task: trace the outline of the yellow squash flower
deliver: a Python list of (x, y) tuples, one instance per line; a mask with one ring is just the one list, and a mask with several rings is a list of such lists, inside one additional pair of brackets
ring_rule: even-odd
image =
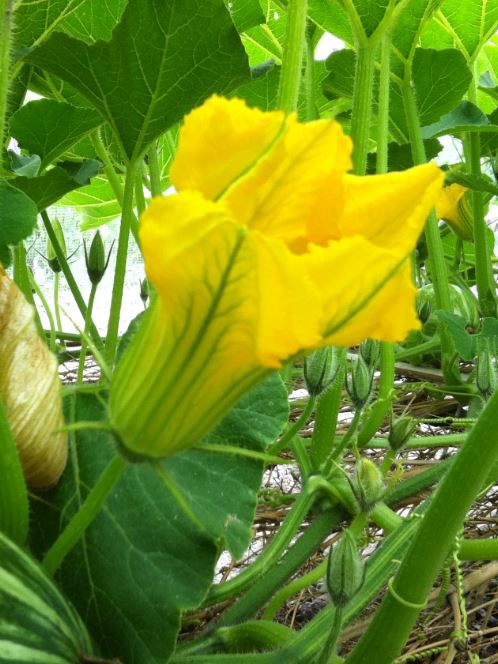
[(443, 189), (436, 203), (436, 213), (438, 218), (444, 220), (461, 239), (468, 240), (473, 240), (473, 222), (469, 199), (470, 193), (468, 189), (457, 183), (453, 183)]
[(410, 330), (418, 328), (409, 256), (442, 187), (443, 175), (432, 163), (389, 175), (359, 177), (347, 174), (351, 166), (351, 142), (336, 122), (323, 120), (301, 125), (294, 115), (248, 108), (244, 101), (214, 96), (186, 117), (171, 175), (178, 194), (154, 199), (142, 217), (140, 235), (148, 276), (159, 294), (117, 368), (110, 395), (110, 420), (125, 448), (138, 454), (163, 457), (196, 444), (247, 390), (268, 373), (296, 354), (328, 344), (347, 346), (367, 337), (389, 341), (402, 340)]

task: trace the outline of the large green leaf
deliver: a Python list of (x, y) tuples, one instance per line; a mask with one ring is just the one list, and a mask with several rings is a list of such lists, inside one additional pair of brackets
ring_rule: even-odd
[(490, 318), (485, 318), (480, 332), (476, 334), (469, 334), (466, 329), (466, 321), (461, 316), (441, 310), (436, 313), (440, 319), (447, 328), (454, 341), (456, 349), (463, 360), (471, 361), (488, 344), (494, 353), (498, 349), (498, 320)]
[(13, 180), (13, 184), (24, 192), (36, 205), (39, 213), (52, 205), (69, 192), (85, 185), (98, 173), (101, 163), (95, 160), (86, 160), (81, 163), (63, 162), (58, 166), (51, 169), (44, 174), (35, 178), (18, 177)]
[(227, 93), (249, 77), (246, 54), (222, 0), (202, 1), (198, 0), (130, 0), (120, 23), (115, 29), (109, 42), (100, 41), (90, 45), (63, 34), (52, 35), (45, 43), (27, 55), (26, 59), (68, 82), (91, 101), (109, 123), (128, 158), (136, 159), (151, 141), (156, 138), (212, 93)]
[(366, 37), (371, 36), (376, 30), (384, 18), (387, 9), (392, 4), (390, 0), (377, 0), (373, 3), (372, 0), (352, 0), (351, 4), (354, 8), (363, 29)]
[(354, 41), (348, 16), (342, 4), (339, 0), (309, 0), (308, 7), (308, 13), (311, 20), (326, 32), (329, 32), (339, 38), (352, 45)]
[(281, 62), (285, 37), (286, 23), (287, 19), (286, 12), (282, 10), (280, 6), (269, 0), (266, 4), (266, 21), (264, 25), (255, 26), (246, 31), (243, 38), (243, 42), (248, 54), (251, 67), (255, 67), (265, 62), (269, 59), (274, 59), (277, 63)]
[(77, 108), (68, 104), (45, 99), (30, 102), (24, 106), (12, 116), (10, 124), (12, 135), (23, 149), (41, 157), (41, 169), (45, 167), (56, 160), (70, 147), (101, 124), (103, 120), (100, 114), (92, 109)]
[(46, 39), (55, 31), (65, 31), (74, 36), (91, 42), (100, 39), (110, 39), (113, 29), (119, 20), (128, 0), (38, 0), (34, 3), (30, 0), (20, 0), (16, 12), (16, 45), (24, 47), (30, 47), (38, 45)]
[(31, 198), (18, 188), (12, 186), (3, 180), (0, 180), (0, 262), (6, 267), (10, 262), (10, 255), (8, 250), (8, 246), (15, 245), (30, 235), (36, 225), (37, 211), (37, 207)]
[[(263, 467), (260, 461), (235, 455), (189, 450), (165, 461), (164, 466), (202, 524), (202, 529), (184, 513), (151, 466), (143, 464), (130, 465), (110, 495), (103, 511), (85, 533), (82, 543), (67, 558), (58, 575), (61, 586), (78, 608), (105, 653), (129, 664), (163, 664), (173, 651), (182, 611), (197, 607), (207, 593), (213, 578), (214, 568), (221, 547), (226, 544), (236, 556), (241, 556), (250, 541), (252, 524)], [(44, 495), (44, 501), (33, 505), (36, 528), (33, 545), (41, 552), (45, 549), (93, 486), (114, 452), (105, 435), (82, 431), (77, 437), (71, 463), (57, 488)], [(247, 394), (208, 438), (207, 442), (242, 446), (260, 450), (280, 433), (288, 414), (286, 392), (279, 377), (275, 375)], [(81, 395), (78, 399), (76, 419), (97, 420), (103, 418), (103, 408), (94, 397)]]
[(436, 50), (418, 48), (415, 52), (413, 63), (412, 75), (416, 90), (420, 122), (425, 125), (435, 122), (443, 115), (454, 109), (467, 91), (471, 81), (472, 75), (461, 52), (455, 49)]
[(498, 2), (491, 0), (445, 0), (437, 13), (422, 34), (423, 45), (432, 45), (443, 42), (461, 50), (468, 61), (474, 60), (481, 48), (486, 42), (498, 29)]

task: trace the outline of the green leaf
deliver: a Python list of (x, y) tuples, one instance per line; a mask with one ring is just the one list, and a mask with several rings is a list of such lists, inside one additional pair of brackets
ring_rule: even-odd
[(68, 104), (45, 99), (30, 102), (24, 106), (12, 116), (10, 124), (12, 135), (23, 149), (41, 156), (41, 168), (46, 168), (46, 166), (55, 161), (71, 146), (102, 124), (103, 120), (100, 114), (92, 109), (77, 108)]
[(252, 81), (241, 86), (234, 91), (233, 96), (245, 99), (250, 106), (259, 108), (265, 111), (275, 110), (277, 104), (280, 75), (280, 67), (276, 65), (273, 60), (269, 60), (258, 67), (252, 69)]
[(416, 90), (420, 122), (422, 126), (436, 122), (443, 115), (454, 109), (467, 91), (472, 79), (472, 74), (461, 52), (454, 49), (439, 50), (418, 48), (415, 52), (413, 62), (412, 75)]
[(36, 205), (39, 212), (52, 205), (70, 191), (89, 183), (90, 179), (98, 173), (101, 163), (95, 160), (86, 160), (81, 163), (63, 162), (42, 175), (35, 178), (18, 177), (13, 180), (13, 184), (24, 192)]
[(391, 65), (392, 71), (402, 78), (404, 78), (406, 65), (409, 73), (411, 61), (422, 30), (443, 0), (408, 0), (399, 14), (392, 33), (392, 58)]
[(308, 0), (308, 10), (309, 18), (325, 32), (329, 32), (352, 46), (354, 41), (348, 16), (342, 3), (338, 0)]
[(498, 349), (498, 320), (491, 318), (484, 318), (481, 330), (478, 334), (469, 334), (465, 328), (465, 321), (462, 317), (455, 314), (440, 310), (437, 313), (440, 320), (444, 322), (455, 343), (455, 347), (461, 358), (467, 361), (471, 361), (481, 350), (484, 346), (483, 341), (487, 339), (492, 349)]
[(17, 175), (29, 178), (36, 177), (40, 169), (41, 161), (40, 156), (36, 154), (24, 155), (20, 155), (13, 151), (9, 151), (12, 171)]
[(356, 62), (356, 53), (350, 49), (343, 49), (332, 53), (326, 60), (326, 68), (329, 73), (323, 81), (323, 87), (324, 93), (328, 98), (341, 97), (351, 98), (353, 94)]
[(249, 60), (251, 67), (256, 67), (273, 58), (278, 64), (281, 64), (287, 19), (286, 12), (273, 2), (267, 2), (266, 21), (265, 25), (256, 26), (246, 31), (243, 37), (243, 42), (249, 56)]
[[(199, 606), (210, 587), (217, 558), (224, 543), (240, 556), (249, 544), (263, 462), (231, 454), (217, 454), (196, 449), (181, 453), (165, 461), (163, 465), (204, 527), (202, 531), (183, 511), (149, 464), (133, 464), (128, 467), (109, 497), (102, 512), (87, 530), (81, 543), (67, 558), (58, 575), (61, 586), (82, 613), (106, 656), (119, 658), (128, 664), (163, 664), (173, 652), (182, 612)], [(47, 548), (58, 532), (84, 498), (114, 453), (105, 434), (81, 431), (77, 434), (72, 463), (55, 489), (44, 495), (44, 501), (33, 502), (35, 532), (33, 544), (39, 552)], [(259, 450), (279, 434), (287, 418), (287, 394), (277, 374), (246, 395), (208, 438), (208, 442), (227, 443)], [(80, 395), (77, 403), (76, 420), (101, 420), (104, 416), (104, 408), (94, 396)]]
[(463, 101), (451, 112), (444, 115), (436, 122), (422, 128), (422, 137), (429, 138), (450, 134), (458, 134), (464, 131), (481, 130), (498, 132), (498, 125), (491, 124), (488, 118), (479, 108), (469, 101)]
[(80, 229), (84, 231), (95, 229), (119, 217), (121, 213), (121, 207), (116, 198), (111, 186), (105, 178), (97, 177), (92, 180), (90, 184), (81, 188), (73, 190), (64, 196), (57, 205), (74, 207), (82, 218)]
[(65, 0), (37, 0), (36, 4), (29, 0), (21, 0), (16, 10), (16, 45), (26, 47), (37, 46), (49, 37), (55, 30), (65, 31), (74, 36), (87, 41), (94, 41), (98, 39), (110, 39), (113, 29), (120, 18), (126, 4), (127, 0)]
[(493, 98), (493, 99), (498, 100), (498, 86), (488, 70), (479, 78), (479, 89), (487, 94)]
[(74, 609), (60, 593), (52, 581), (34, 560), (0, 533), (0, 664), (50, 663), (57, 664), (75, 664), (86, 661), (94, 661), (91, 640), (84, 625)]
[(237, 33), (222, 0), (213, 0), (208, 3), (197, 0), (130, 0), (124, 13), (109, 42), (100, 41), (90, 45), (63, 34), (52, 35), (45, 43), (27, 55), (26, 60), (65, 80), (90, 100), (108, 122), (127, 157), (134, 160), (145, 150), (146, 146), (214, 92), (227, 93), (248, 78), (247, 58)]
[[(405, 170), (414, 166), (414, 164), (411, 144), (399, 144), (391, 141), (388, 145), (388, 171), (400, 171)], [(441, 143), (436, 138), (424, 141), (425, 152), (428, 160), (434, 159), (442, 149)], [(367, 158), (368, 162), (367, 171), (370, 175), (376, 173), (376, 153), (369, 153)]]
[(467, 60), (473, 60), (481, 48), (496, 31), (498, 26), (498, 3), (487, 0), (445, 0), (440, 9), (427, 29), (430, 38), (435, 37), (431, 31), (432, 23), (436, 23), (446, 31), (453, 43), (454, 47), (460, 49)]
[(250, 28), (265, 22), (265, 18), (261, 9), (259, 0), (224, 0), (226, 5), (230, 12), (233, 21), (239, 33), (244, 32)]
[(370, 37), (376, 30), (384, 18), (387, 10), (392, 3), (388, 0), (377, 0), (373, 3), (372, 0), (352, 0), (351, 3), (355, 10), (363, 28), (366, 37)]
[(11, 245), (15, 245), (29, 236), (32, 232), (36, 224), (37, 214), (37, 207), (31, 198), (22, 191), (4, 181), (0, 181), (0, 259), (5, 267), (10, 263), (10, 257), (7, 247)]

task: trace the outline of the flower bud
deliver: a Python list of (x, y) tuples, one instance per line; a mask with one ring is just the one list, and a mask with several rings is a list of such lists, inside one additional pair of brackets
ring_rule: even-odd
[(373, 370), (380, 356), (380, 344), (377, 340), (368, 339), (360, 344), (359, 350), (362, 357), (368, 366)]
[(304, 376), (308, 392), (312, 396), (318, 396), (327, 390), (333, 383), (338, 373), (340, 364), (337, 352), (332, 346), (326, 346), (315, 351), (306, 356), (304, 360)]
[(145, 307), (147, 302), (149, 298), (149, 284), (146, 276), (144, 278), (140, 283), (140, 297)]
[(345, 530), (341, 539), (335, 546), (330, 549), (328, 560), (326, 580), (329, 594), (332, 602), (336, 608), (344, 608), (352, 600), (362, 587), (364, 582), (366, 568), (365, 563), (359, 552), (354, 538), (348, 530)]
[(89, 252), (87, 252), (86, 241), (84, 244), (86, 268), (89, 278), (92, 284), (97, 285), (102, 280), (108, 265), (112, 249), (112, 245), (107, 258), (106, 257), (104, 244), (99, 231), (97, 231), (93, 238)]
[(417, 425), (415, 419), (408, 416), (402, 416), (391, 423), (390, 429), (388, 437), (388, 442), (391, 450), (396, 451), (400, 450), (407, 442), (413, 433)]
[(478, 354), (477, 364), (476, 381), (477, 388), (484, 399), (488, 400), (498, 387), (498, 373), (495, 359), (490, 351), (489, 340), (485, 340), (486, 342)]
[[(47, 246), (46, 250), (47, 254), (47, 261), (51, 270), (55, 273), (61, 272), (62, 268), (58, 259), (54, 248), (49, 238), (47, 238)], [(64, 255), (67, 253), (66, 245), (62, 227), (59, 221), (55, 219), (52, 224), (53, 229), (56, 237)]]
[(352, 486), (361, 509), (364, 512), (369, 512), (384, 495), (386, 488), (384, 483), (382, 474), (378, 468), (371, 460), (362, 457), (357, 462), (355, 471), (355, 475)]
[(473, 220), (470, 197), (471, 193), (468, 189), (457, 183), (453, 183), (443, 189), (436, 204), (436, 213), (439, 219), (443, 219), (462, 240), (473, 240)]
[(17, 287), (0, 267), (0, 390), (6, 409), (9, 422), (23, 468), (27, 483), (34, 488), (47, 488), (57, 482), (65, 466), (67, 457), (67, 436), (65, 432), (53, 433), (64, 425), (59, 379), (56, 360), (38, 334), (33, 318), (33, 310)]
[(371, 394), (373, 378), (373, 372), (366, 363), (362, 356), (358, 355), (353, 361), (349, 372), (346, 377), (346, 388), (356, 410), (359, 410), (365, 406)]

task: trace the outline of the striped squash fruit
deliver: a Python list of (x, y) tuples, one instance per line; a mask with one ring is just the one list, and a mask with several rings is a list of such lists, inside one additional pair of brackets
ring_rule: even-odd
[(85, 627), (75, 610), (63, 597), (52, 581), (37, 563), (0, 532), (0, 664), (80, 664), (103, 661), (92, 657), (92, 643)]

